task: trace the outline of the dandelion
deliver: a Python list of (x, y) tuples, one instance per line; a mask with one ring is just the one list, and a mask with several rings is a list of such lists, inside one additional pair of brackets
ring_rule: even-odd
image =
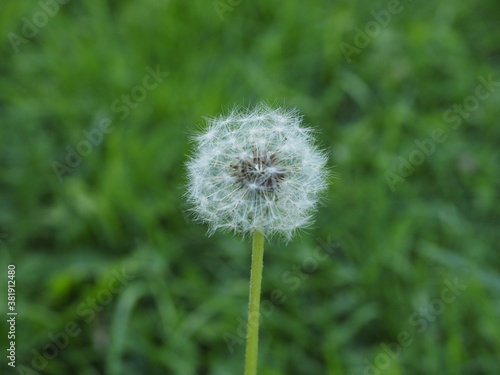
[[(232, 111), (229, 115), (210, 119), (206, 130), (195, 137), (195, 153), (187, 164), (189, 182), (186, 196), (198, 220), (209, 224), (209, 235), (218, 230), (230, 231), (244, 235), (253, 234), (251, 278), (250, 285), (249, 322), (259, 322), (259, 312), (264, 236), (282, 235), (288, 242), (299, 229), (310, 225), (321, 194), (327, 186), (326, 155), (315, 146), (312, 129), (302, 126), (302, 119), (296, 110), (273, 109), (263, 103), (253, 109), (244, 111)], [(257, 365), (258, 324), (248, 324), (245, 374), (255, 374)]]
[(280, 233), (289, 241), (297, 229), (306, 227), (312, 222), (312, 214), (317, 207), (319, 194), (325, 189), (327, 173), (325, 169), (326, 155), (315, 148), (312, 130), (301, 126), (301, 118), (296, 111), (286, 111), (282, 109), (271, 109), (263, 104), (253, 110), (245, 112), (233, 112), (227, 116), (209, 120), (208, 129), (202, 134), (196, 136), (196, 150), (193, 157), (188, 163), (189, 184), (187, 196), (198, 219), (208, 224), (210, 234), (219, 229), (244, 234), (250, 234), (258, 231), (270, 236)]

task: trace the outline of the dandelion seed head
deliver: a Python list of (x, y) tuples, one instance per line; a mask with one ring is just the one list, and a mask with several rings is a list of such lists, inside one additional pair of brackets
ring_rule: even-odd
[(301, 125), (301, 118), (295, 110), (290, 111), (261, 104), (253, 109), (242, 111), (233, 111), (227, 116), (208, 119), (207, 130), (195, 137), (195, 152), (187, 164), (188, 182), (186, 196), (198, 220), (209, 224), (209, 234), (219, 230), (226, 230), (244, 234), (261, 231), (270, 236), (278, 233), (289, 240), (298, 229), (306, 227), (312, 223), (313, 214), (317, 207), (320, 195), (327, 187), (328, 172), (326, 168), (327, 156), (315, 146), (312, 131)]

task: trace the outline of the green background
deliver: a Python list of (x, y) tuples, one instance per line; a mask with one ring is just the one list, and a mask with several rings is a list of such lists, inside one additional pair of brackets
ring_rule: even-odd
[[(240, 326), (246, 319), (251, 242), (226, 233), (205, 237), (206, 227), (191, 221), (183, 201), (186, 162), (192, 133), (203, 128), (204, 116), (217, 116), (236, 105), (252, 106), (261, 101), (302, 111), (305, 122), (319, 131), (321, 147), (327, 150), (335, 175), (314, 225), (286, 245), (275, 239), (266, 244), (262, 299), (266, 302), (260, 340), (260, 374), (499, 374), (500, 362), (499, 190), (500, 86), (481, 87), (480, 78), (500, 82), (500, 4), (495, 0), (423, 2), (299, 1), (69, 1), (55, 9), (52, 2), (2, 1), (0, 16), (1, 55), (0, 64), (0, 252), (1, 374), (242, 374), (244, 354)], [(16, 369), (7, 367), (6, 350), (7, 263), (16, 265), (17, 294)], [(58, 179), (53, 163), (67, 164), (68, 148), (87, 153)], [(85, 149), (85, 135), (108, 121), (112, 123), (90, 149)], [(149, 68), (166, 73), (151, 90), (141, 89)], [(129, 275), (117, 289), (116, 272)], [(341, 48), (354, 48), (347, 57)], [(127, 105), (125, 95), (136, 95)]]

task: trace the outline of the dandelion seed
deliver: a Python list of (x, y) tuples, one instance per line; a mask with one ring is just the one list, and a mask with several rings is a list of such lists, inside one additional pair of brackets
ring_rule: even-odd
[(271, 108), (262, 104), (253, 109), (239, 112), (233, 111), (229, 116), (209, 119), (207, 131), (195, 137), (196, 148), (194, 155), (187, 165), (189, 181), (187, 197), (198, 220), (208, 223), (210, 234), (219, 229), (229, 229), (237, 233), (246, 234), (260, 231), (270, 236), (280, 234), (289, 240), (298, 229), (311, 225), (312, 215), (317, 206), (320, 194), (327, 187), (326, 155), (315, 146), (311, 130), (301, 125), (301, 118), (297, 112)]

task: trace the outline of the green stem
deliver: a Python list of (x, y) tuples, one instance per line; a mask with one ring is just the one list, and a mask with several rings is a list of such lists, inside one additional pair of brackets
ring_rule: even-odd
[(245, 375), (257, 375), (258, 351), (259, 315), (260, 304), (261, 286), (263, 264), (264, 242), (264, 237), (262, 232), (255, 231), (253, 235), (251, 271), (250, 284), (249, 301), (248, 316), (246, 352), (245, 361)]

